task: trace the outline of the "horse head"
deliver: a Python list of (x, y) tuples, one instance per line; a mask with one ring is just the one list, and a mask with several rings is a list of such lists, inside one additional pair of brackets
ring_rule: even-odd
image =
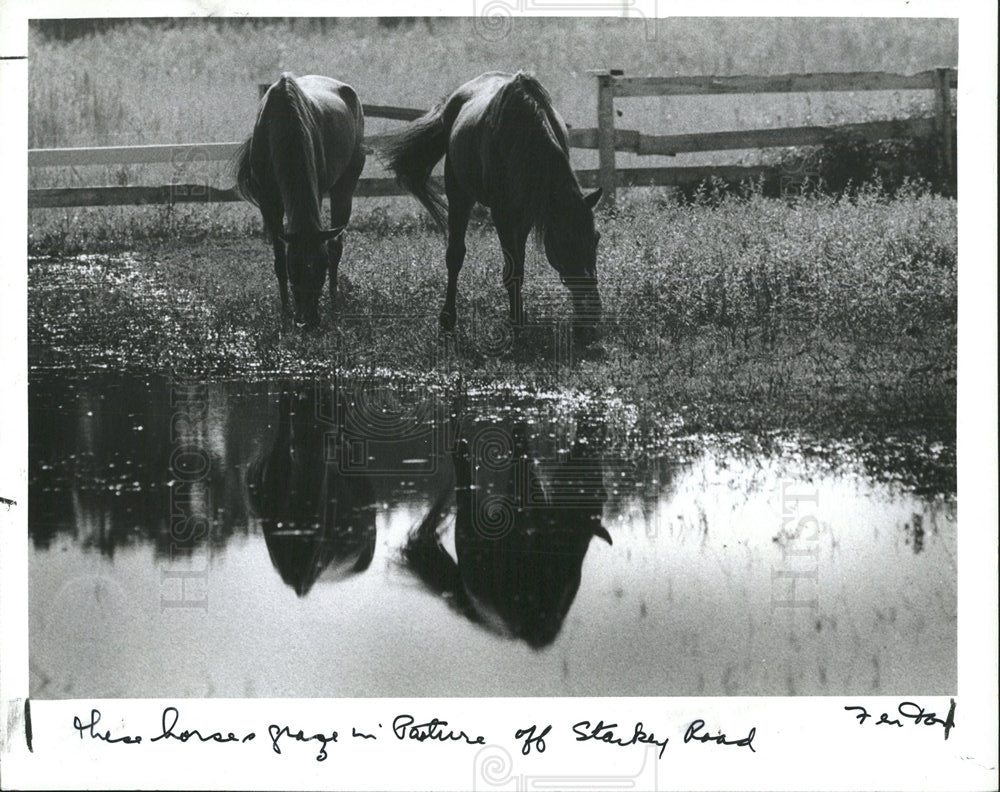
[(558, 271), (562, 281), (570, 291), (574, 310), (574, 327), (592, 333), (600, 319), (602, 311), (597, 279), (597, 252), (600, 234), (595, 227), (593, 209), (602, 196), (602, 189), (598, 189), (579, 198), (575, 196), (562, 207), (565, 221), (545, 228), (543, 242), (546, 255), (552, 266)]
[(456, 486), (455, 560), (445, 551), (437, 532), (445, 514), (442, 498), (412, 534), (403, 555), (430, 589), (449, 594), (448, 602), (469, 619), (497, 633), (524, 641), (537, 650), (554, 642), (579, 589), (583, 561), (592, 538), (597, 537), (611, 544), (611, 537), (600, 521), (607, 495), (603, 485), (603, 466), (594, 453), (594, 444), (577, 443), (568, 461), (540, 466), (529, 452), (525, 426), (515, 426), (511, 433), (491, 426), (467, 439), (457, 439), (454, 457)]
[(250, 504), (261, 520), (265, 540), (272, 563), (284, 581), (300, 596), (307, 594), (322, 573), (326, 578), (338, 579), (367, 569), (376, 548), (374, 495), (370, 482), (363, 476), (344, 476), (339, 472), (337, 432), (327, 416), (334, 414), (326, 402), (332, 398), (328, 390), (319, 386), (309, 387), (284, 390), (280, 396), (278, 426), (271, 447), (247, 468), (247, 482)]
[[(319, 325), (319, 302), (327, 272), (330, 268), (331, 256), (329, 244), (339, 241), (344, 231), (344, 227), (330, 230), (316, 230), (280, 233), (280, 237), (287, 244), (286, 263), (293, 301), (295, 323), (301, 329), (310, 329)], [(337, 273), (331, 273), (331, 278), (335, 278)], [(331, 289), (336, 287), (331, 281)]]

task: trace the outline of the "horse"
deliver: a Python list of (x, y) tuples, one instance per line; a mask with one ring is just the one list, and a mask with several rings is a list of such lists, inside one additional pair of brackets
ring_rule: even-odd
[(512, 427), (487, 426), (468, 439), (457, 433), (453, 456), (455, 476), (455, 559), (446, 550), (439, 534), (450, 504), (450, 491), (443, 491), (422, 521), (411, 532), (402, 553), (404, 561), (430, 591), (444, 595), (449, 605), (465, 618), (495, 634), (522, 640), (535, 650), (549, 646), (558, 635), (580, 585), (582, 565), (592, 537), (612, 544), (611, 536), (601, 522), (607, 494), (603, 484), (603, 465), (595, 454), (595, 440), (582, 428), (568, 460), (543, 468), (529, 453), (526, 424)]
[[(363, 108), (353, 87), (331, 78), (313, 75), (298, 77), (286, 72), (264, 93), (252, 133), (233, 156), (237, 195), (260, 208), (266, 235), (270, 237), (274, 252), (274, 266), (280, 293), (283, 319), (289, 317), (288, 280), (291, 284), (295, 324), (301, 329), (319, 324), (318, 305), (326, 275), (329, 269), (331, 314), (335, 312), (337, 271), (343, 251), (344, 232), (351, 215), (353, 194), (365, 163)], [(322, 229), (321, 208), (323, 194), (329, 194), (331, 205), (331, 229)]]
[[(457, 320), (456, 303), (457, 282), (466, 252), (465, 237), (473, 206), (478, 202), (490, 210), (504, 258), (503, 281), (509, 296), (509, 318), (515, 328), (525, 324), (521, 296), (526, 241), (533, 228), (548, 260), (572, 295), (575, 327), (593, 329), (600, 318), (601, 306), (597, 283), (597, 248), (600, 234), (595, 228), (593, 210), (602, 195), (601, 189), (584, 195), (569, 162), (568, 131), (544, 87), (529, 74), (488, 72), (464, 84), (403, 131), (382, 141), (380, 156), (402, 187), (415, 196), (447, 234), (446, 262), (448, 281), (440, 322), (443, 331), (453, 331)], [(444, 156), (445, 201), (429, 182), (432, 170)]]
[(375, 494), (370, 480), (364, 476), (341, 474), (342, 443), (328, 443), (338, 437), (339, 429), (323, 416), (336, 414), (331, 408), (332, 394), (320, 385), (298, 388), (284, 387), (279, 397), (277, 429), (269, 449), (248, 465), (246, 475), (247, 496), (251, 509), (261, 520), (265, 540), (272, 563), (284, 582), (301, 598), (307, 594), (321, 574), (328, 579), (340, 579), (365, 571), (371, 563), (376, 545)]

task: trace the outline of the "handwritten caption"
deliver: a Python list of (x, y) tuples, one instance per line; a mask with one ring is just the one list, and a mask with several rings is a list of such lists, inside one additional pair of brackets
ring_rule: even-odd
[[(475, 746), (487, 746), (487, 736), (474, 729), (463, 728), (438, 717), (425, 718), (403, 713), (396, 715), (386, 725), (377, 721), (364, 728), (352, 724), (348, 731), (337, 729), (314, 731), (288, 723), (269, 723), (259, 737), (257, 731), (212, 730), (181, 725), (181, 712), (176, 706), (167, 706), (162, 712), (158, 731), (151, 733), (116, 733), (102, 725), (103, 717), (100, 710), (92, 708), (88, 716), (73, 716), (73, 727), (81, 740), (88, 739), (108, 744), (133, 745), (158, 742), (230, 744), (258, 743), (269, 746), (274, 755), (282, 755), (296, 743), (314, 743), (314, 760), (321, 762), (328, 760), (332, 747), (346, 743), (384, 740), (415, 743), (446, 743)], [(559, 737), (575, 742), (619, 748), (655, 746), (660, 760), (664, 757), (671, 740), (667, 728), (649, 726), (642, 722), (626, 725), (589, 717), (554, 732), (552, 724), (530, 724), (513, 730), (512, 739), (522, 755), (543, 754), (553, 738)], [(699, 717), (674, 728), (675, 744), (711, 747), (756, 753), (757, 726), (731, 733)], [(872, 724), (901, 727), (908, 724), (943, 728), (944, 740), (955, 726), (955, 703), (953, 699), (948, 714), (943, 718), (911, 701), (902, 702), (892, 716), (885, 712)], [(843, 707), (862, 725), (875, 718), (862, 704)]]

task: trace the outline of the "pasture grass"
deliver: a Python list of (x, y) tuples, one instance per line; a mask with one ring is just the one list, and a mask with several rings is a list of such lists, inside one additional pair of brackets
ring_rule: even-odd
[(530, 250), (523, 293), (529, 325), (513, 340), (507, 327), (499, 250), (489, 221), (474, 221), (459, 285), (459, 327), (453, 336), (441, 336), (436, 325), (445, 285), (443, 237), (420, 216), (364, 206), (349, 234), (340, 273), (339, 317), (316, 334), (303, 335), (282, 329), (269, 247), (259, 235), (250, 235), (254, 222), (206, 236), (199, 223), (178, 224), (172, 236), (76, 238), (77, 254), (67, 255), (61, 244), (36, 241), (29, 265), (29, 362), (33, 369), (172, 371), (211, 377), (307, 376), (361, 370), (423, 381), (589, 394), (598, 400), (613, 396), (635, 406), (649, 432), (806, 430), (834, 434), (913, 433), (954, 442), (957, 317), (956, 202), (912, 187), (891, 200), (873, 187), (847, 198), (813, 197), (790, 203), (754, 194), (683, 206), (665, 195), (643, 190), (625, 194), (617, 210), (600, 214), (599, 278), (605, 317), (600, 340), (589, 348), (565, 343), (569, 298), (538, 250)]
[[(149, 20), (94, 27), (98, 32), (67, 41), (52, 36), (59, 26), (33, 24), (29, 44), (29, 146), (33, 148), (241, 141), (252, 128), (258, 101), (257, 84), (273, 82), (283, 71), (332, 75), (353, 84), (364, 102), (426, 109), (459, 85), (484, 71), (525, 69), (535, 74), (552, 95), (554, 105), (572, 127), (596, 127), (596, 82), (589, 69), (622, 68), (627, 75), (768, 74), (795, 72), (886, 70), (906, 73), (957, 64), (957, 22), (939, 19), (673, 18), (652, 23), (641, 19), (514, 18), (504, 36), (486, 35), (474, 18), (437, 18), (390, 21), (360, 18), (317, 20)], [(657, 134), (841, 123), (929, 114), (934, 106), (930, 90), (799, 94), (692, 96), (617, 99), (617, 127)], [(166, 184), (176, 174), (164, 166), (117, 166), (84, 168), (32, 168), (30, 187), (87, 185)], [(759, 162), (760, 151), (690, 153), (671, 158), (618, 154), (619, 168)], [(224, 167), (212, 163), (185, 180), (227, 187), (232, 183)], [(598, 167), (596, 151), (573, 150), (573, 164), (577, 169)], [(368, 118), (367, 134), (392, 131), (399, 123)], [(385, 176), (372, 156), (365, 176)]]
[[(276, 284), (256, 209), (240, 204), (30, 210), (28, 336), (31, 373), (117, 370), (263, 379), (364, 371), (399, 383), (464, 384), (482, 391), (575, 395), (636, 412), (637, 442), (654, 447), (658, 437), (731, 431), (764, 445), (790, 431), (874, 441), (891, 475), (927, 460), (899, 460), (912, 446), (885, 439), (916, 436), (935, 451), (932, 479), (943, 474), (954, 492), (957, 314), (956, 203), (915, 185), (911, 144), (884, 182), (858, 186), (892, 150), (835, 151), (824, 179), (847, 197), (812, 196), (793, 202), (705, 187), (688, 193), (685, 206), (661, 189), (624, 191), (616, 211), (601, 213), (600, 287), (606, 314), (601, 339), (589, 349), (567, 344), (568, 296), (538, 251), (529, 253), (524, 294), (529, 326), (515, 339), (510, 338), (496, 237), (483, 213), (473, 222), (459, 293), (459, 327), (453, 336), (441, 336), (436, 325), (444, 288), (443, 239), (411, 198), (365, 199), (357, 204), (341, 270), (338, 320), (309, 337), (284, 331), (279, 320)], [(500, 40), (479, 36), (473, 19), (332, 20), (182, 20), (93, 25), (95, 33), (64, 41), (50, 35), (60, 22), (33, 24), (30, 35), (29, 146), (35, 147), (122, 145), (240, 140), (253, 126), (258, 85), (285, 72), (330, 74), (353, 84), (367, 103), (425, 107), (473, 75), (492, 69), (531, 71), (547, 86), (559, 111), (573, 127), (596, 126), (594, 68), (623, 68), (628, 75), (767, 74), (790, 72), (885, 70), (906, 73), (957, 64), (957, 23), (950, 19), (669, 19), (651, 31), (643, 20), (518, 19)], [(933, 102), (929, 92), (896, 91), (802, 95), (680, 97), (618, 100), (617, 126), (655, 134), (850, 122), (928, 114)], [(165, 184), (180, 175), (165, 165), (31, 169), (29, 187)], [(766, 162), (802, 153), (773, 150), (656, 157), (618, 156), (619, 167)], [(233, 183), (224, 163), (212, 163), (178, 180), (228, 187)], [(572, 150), (575, 168), (596, 167), (596, 152)], [(369, 118), (369, 134), (397, 129), (397, 123)], [(385, 176), (372, 156), (365, 176)]]
[[(251, 127), (257, 102), (257, 83), (274, 81), (282, 71), (328, 74), (353, 84), (364, 102), (429, 108), (444, 94), (478, 74), (490, 70), (530, 70), (541, 80), (570, 124), (596, 126), (596, 87), (587, 69), (622, 68), (628, 75), (769, 74), (792, 72), (885, 70), (908, 73), (957, 63), (957, 21), (940, 19), (678, 18), (659, 20), (656, 26), (638, 18), (514, 18), (505, 34), (492, 40), (473, 18), (410, 19), (391, 26), (369, 18), (314, 20), (138, 20), (66, 42), (52, 37), (44, 24), (31, 26), (29, 47), (29, 146), (40, 147), (240, 140)], [(654, 132), (665, 122), (667, 132), (719, 129), (732, 120), (746, 126), (785, 126), (800, 118), (806, 123), (858, 114), (867, 117), (931, 98), (918, 92), (863, 93), (764, 97), (687, 97), (623, 100), (619, 106), (623, 128), (649, 119)]]

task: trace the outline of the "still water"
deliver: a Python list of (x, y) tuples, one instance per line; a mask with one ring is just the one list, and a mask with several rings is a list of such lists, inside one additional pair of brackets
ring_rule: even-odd
[(852, 447), (783, 436), (761, 444), (717, 436), (654, 443), (626, 404), (541, 394), (451, 393), (397, 381), (201, 382), (109, 375), (74, 378), (46, 375), (29, 386), (29, 643), (32, 697), (110, 697), (557, 696), (943, 694), (956, 690), (956, 506), (954, 493), (887, 482), (885, 465)]

